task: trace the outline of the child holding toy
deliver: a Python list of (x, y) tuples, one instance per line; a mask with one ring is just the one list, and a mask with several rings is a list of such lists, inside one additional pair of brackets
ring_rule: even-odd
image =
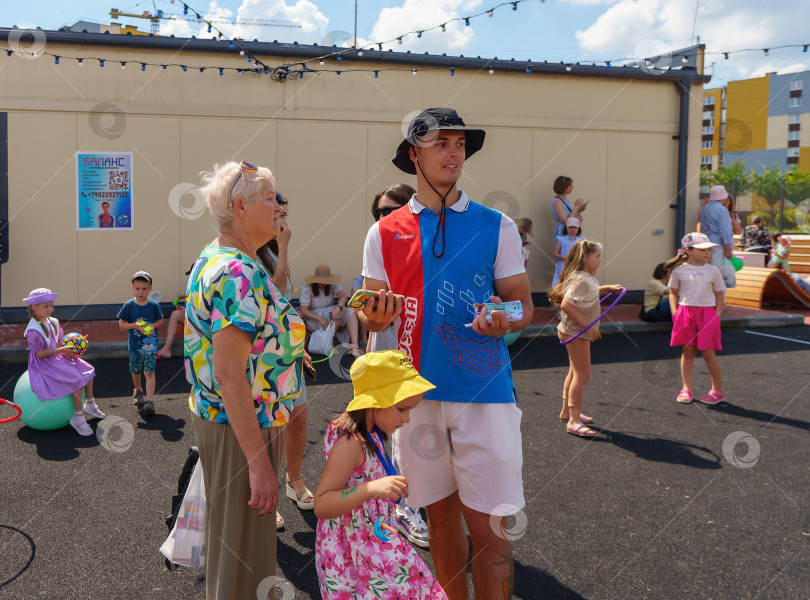
[(407, 480), (396, 473), (385, 449), (384, 442), (390, 434), (409, 421), (409, 413), (421, 401), (423, 393), (436, 387), (420, 376), (403, 351), (394, 350), (368, 353), (358, 358), (351, 367), (354, 395), (345, 412), (328, 424), (324, 445), (326, 464), (315, 495), (315, 513), (319, 520), (316, 535), (316, 562), (321, 594), (324, 599), (374, 597), (421, 599), (447, 599), (446, 595), (428, 568), (405, 539), (397, 533), (395, 502), (407, 494)]
[(562, 409), (558, 419), (567, 422), (567, 433), (581, 437), (594, 437), (598, 432), (586, 426), (593, 423), (593, 419), (581, 413), (585, 388), (590, 378), (591, 361), (590, 356), (590, 344), (601, 337), (599, 330), (600, 295), (609, 292), (620, 293), (623, 287), (619, 285), (608, 285), (600, 286), (594, 275), (601, 262), (602, 246), (596, 241), (581, 239), (574, 243), (566, 257), (560, 281), (549, 293), (549, 299), (561, 306), (561, 321), (558, 326), (558, 337), (564, 342), (585, 330), (580, 336), (565, 344), (569, 357), (569, 370), (564, 383)]
[(682, 247), (678, 255), (665, 264), (665, 269), (672, 270), (670, 282), (670, 304), (673, 315), (673, 328), (671, 336), (671, 346), (683, 346), (681, 365), (683, 387), (676, 399), (679, 403), (691, 403), (693, 399), (692, 386), (692, 375), (696, 353), (700, 350), (709, 371), (713, 388), (699, 400), (704, 404), (715, 405), (723, 400), (721, 367), (714, 351), (722, 350), (721, 339), (720, 314), (723, 308), (726, 287), (720, 270), (709, 263), (711, 256), (711, 248), (717, 246), (704, 233), (688, 233), (682, 240)]
[[(58, 346), (65, 335), (58, 320), (52, 317), (54, 302), (58, 295), (46, 288), (39, 288), (32, 291), (23, 301), (27, 305), (31, 319), (24, 333), (28, 342), (29, 354), (29, 363), (28, 370), (31, 389), (41, 401), (61, 398), (71, 393), (75, 412), (69, 423), (81, 436), (90, 436), (94, 433), (87, 423), (83, 413), (102, 420), (106, 415), (98, 408), (93, 396), (94, 368), (79, 357), (72, 346)], [(85, 391), (86, 401), (82, 407), (82, 390)]]
[[(158, 341), (157, 330), (164, 320), (159, 304), (149, 298), (152, 287), (152, 277), (145, 271), (137, 271), (131, 279), (134, 297), (123, 305), (118, 314), (120, 328), (128, 331), (129, 370), (134, 384), (133, 402), (146, 417), (155, 414), (154, 397), (156, 384), (155, 375)], [(141, 373), (146, 378), (146, 400), (144, 401), (143, 390), (141, 386)]]

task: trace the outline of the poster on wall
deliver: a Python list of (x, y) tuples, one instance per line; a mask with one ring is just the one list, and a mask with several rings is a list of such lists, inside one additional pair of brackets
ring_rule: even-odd
[(132, 152), (76, 152), (77, 209), (77, 231), (110, 229), (133, 230), (132, 179)]

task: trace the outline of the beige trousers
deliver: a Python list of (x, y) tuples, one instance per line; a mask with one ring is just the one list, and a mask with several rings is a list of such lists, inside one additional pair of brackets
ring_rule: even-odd
[[(273, 600), (272, 581), (266, 579), (276, 575), (276, 529), (274, 512), (260, 518), (258, 512), (248, 507), (250, 492), (247, 462), (231, 426), (212, 423), (195, 416), (192, 417), (203, 470), (206, 498), (206, 597), (210, 600), (256, 599), (259, 588), (269, 590), (268, 599)], [(278, 475), (287, 426), (261, 429), (274, 472)]]

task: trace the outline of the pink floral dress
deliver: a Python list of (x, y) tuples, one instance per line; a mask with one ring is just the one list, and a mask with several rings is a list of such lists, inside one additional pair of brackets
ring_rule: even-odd
[[(323, 600), (354, 600), (359, 599), (404, 600), (418, 599), (445, 600), (447, 596), (422, 559), (416, 553), (407, 540), (398, 534), (389, 542), (382, 542), (373, 532), (373, 524), (379, 516), (394, 516), (395, 504), (391, 499), (370, 499), (346, 514), (336, 518), (318, 521), (315, 550), (317, 571)], [(386, 473), (378, 458), (364, 445), (364, 463), (353, 471), (344, 489), (349, 489), (360, 484), (385, 477)], [(325, 434), (324, 454), (327, 459), (331, 448), (341, 435), (331, 422)], [(381, 447), (382, 441), (372, 432), (372, 439)]]

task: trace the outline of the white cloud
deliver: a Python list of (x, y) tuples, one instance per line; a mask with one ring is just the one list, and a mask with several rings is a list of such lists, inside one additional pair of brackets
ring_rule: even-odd
[[(446, 23), (451, 19), (481, 11), (482, 0), (405, 0), (401, 6), (384, 8), (380, 13), (371, 33), (372, 41), (385, 41), (394, 39), (405, 32), (422, 30)], [(469, 47), (475, 32), (472, 26), (466, 26), (462, 20), (446, 25), (446, 33), (438, 29), (423, 33), (422, 39), (413, 34), (403, 37), (403, 43), (394, 42), (383, 46), (384, 50), (391, 49), (396, 52), (413, 51), (436, 53), (461, 54)]]
[(226, 8), (220, 7), (216, 1), (210, 2), (207, 10), (203, 16), (204, 21), (214, 17), (237, 18), (244, 21), (252, 19), (263, 20), (285, 21), (300, 25), (300, 27), (281, 27), (253, 24), (233, 24), (225, 22), (214, 22), (215, 29), (209, 34), (206, 23), (199, 24), (192, 22), (172, 20), (161, 24), (161, 34), (182, 37), (196, 36), (200, 38), (210, 38), (216, 35), (217, 28), (228, 38), (239, 38), (247, 40), (271, 41), (276, 39), (282, 42), (321, 43), (328, 28), (329, 20), (310, 0), (299, 0), (291, 5), (283, 0), (244, 0), (235, 15)]
[[(620, 0), (611, 3), (592, 25), (575, 33), (581, 48), (593, 58), (599, 59), (623, 55), (629, 58), (643, 58), (648, 55), (639, 55), (647, 47), (656, 47), (658, 52), (690, 46), (697, 37), (706, 45), (706, 66), (715, 63), (714, 73), (722, 80), (747, 78), (756, 73), (810, 68), (810, 61), (796, 62), (797, 56), (804, 59), (800, 48), (777, 50), (777, 46), (788, 44), (800, 44), (806, 41), (807, 24), (810, 20), (810, 3), (805, 0), (783, 0), (779, 2), (763, 2), (759, 0), (650, 0)], [(733, 52), (745, 48), (773, 48), (768, 58), (761, 52)], [(593, 3), (583, 0), (567, 0), (575, 4)], [(731, 52), (729, 61), (723, 59), (723, 52)]]

